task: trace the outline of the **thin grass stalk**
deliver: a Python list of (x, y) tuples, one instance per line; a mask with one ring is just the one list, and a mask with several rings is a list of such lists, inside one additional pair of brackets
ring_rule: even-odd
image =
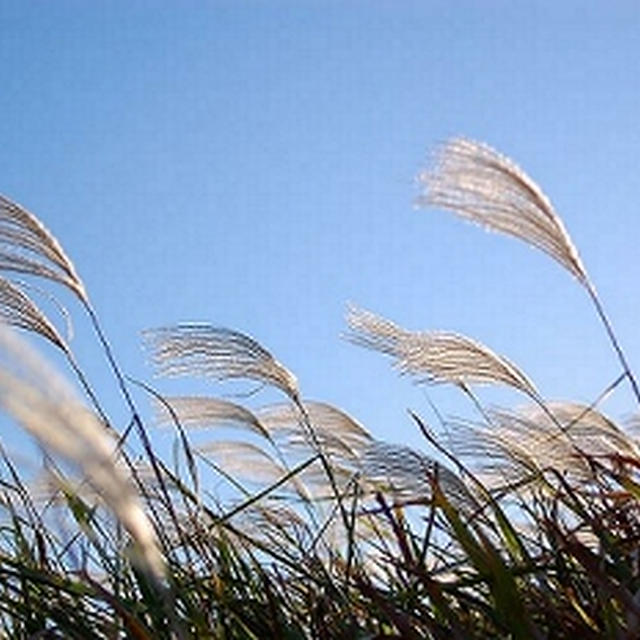
[(134, 416), (138, 416), (136, 422), (140, 421), (137, 409), (126, 383), (125, 378), (121, 371), (114, 355), (110, 344), (103, 330), (93, 307), (87, 300), (83, 304), (90, 319), (91, 323), (102, 346), (110, 366), (115, 376), (122, 395), (131, 411)]
[(494, 426), (490, 416), (489, 416), (480, 402), (478, 398), (467, 384), (463, 383), (458, 385), (465, 395), (469, 398), (476, 409), (480, 415), (490, 427)]
[(73, 372), (77, 378), (99, 416), (107, 428), (112, 429), (111, 423), (102, 406), (88, 379), (84, 373), (70, 349), (66, 349), (65, 354), (66, 358)]
[(143, 382), (127, 376), (126, 378), (132, 383), (140, 387), (153, 397), (165, 407), (178, 431), (182, 446), (184, 451), (194, 488), (195, 495), (199, 495), (199, 482), (195, 460), (185, 431), (177, 414), (169, 402), (159, 393), (149, 385)]
[(303, 424), (314, 448), (318, 454), (325, 473), (329, 481), (333, 493), (337, 501), (338, 506), (345, 529), (348, 531), (349, 527), (349, 522), (347, 512), (343, 503), (341, 493), (337, 485), (334, 473), (323, 449), (316, 435), (311, 422), (309, 414), (298, 396), (294, 396), (293, 400), (302, 415), (303, 420)]
[(351, 507), (350, 516), (351, 516), (349, 529), (347, 531), (347, 559), (345, 577), (347, 584), (349, 584), (352, 570), (352, 565), (354, 558), (355, 534), (358, 500), (360, 496), (359, 486), (356, 475), (353, 482), (354, 488), (353, 499)]
[(593, 303), (609, 339), (622, 367), (624, 372), (630, 383), (634, 395), (638, 404), (640, 405), (640, 388), (632, 371), (629, 365), (623, 350), (614, 331), (612, 324), (601, 302), (594, 285), (588, 280), (585, 285), (589, 296)]
[[(426, 526), (422, 547), (418, 559), (418, 566), (421, 566), (425, 564), (428, 551), (434, 526), (436, 513), (435, 503), (432, 500), (429, 509), (429, 515), (427, 521), (427, 528)], [(436, 473), (438, 470), (436, 466)]]
[(229, 520), (234, 516), (256, 503), (290, 480), (316, 461), (320, 456), (317, 454), (295, 467), (276, 482), (263, 489), (218, 519), (215, 524), (220, 524)]
[[(102, 328), (94, 309), (87, 299), (83, 303), (99, 340), (103, 348), (108, 361), (115, 376), (124, 399), (132, 413), (132, 420), (160, 487), (164, 499), (165, 505), (177, 531), (181, 531), (180, 525), (157, 458), (154, 453), (149, 439), (135, 404), (126, 383), (125, 377), (121, 371), (113, 353), (111, 346)], [(147, 499), (149, 506), (153, 509), (152, 500)], [(125, 453), (125, 459), (130, 467), (132, 466)], [(136, 478), (139, 485), (143, 484), (140, 478)], [(160, 522), (157, 517), (155, 512), (156, 522)], [(184, 551), (189, 551), (186, 545)]]

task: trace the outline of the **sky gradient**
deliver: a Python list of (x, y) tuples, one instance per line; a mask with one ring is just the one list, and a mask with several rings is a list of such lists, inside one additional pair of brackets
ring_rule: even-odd
[[(421, 442), (405, 411), (409, 407), (433, 420), (423, 390), (396, 376), (382, 356), (363, 351), (340, 339), (346, 302), (357, 303), (412, 329), (447, 329), (473, 337), (519, 364), (548, 399), (591, 401), (620, 371), (586, 296), (573, 279), (546, 256), (513, 239), (484, 232), (442, 211), (415, 210), (416, 174), (428, 164), (430, 148), (455, 134), (484, 141), (516, 160), (546, 191), (563, 219), (611, 315), (631, 364), (640, 367), (637, 296), (639, 279), (638, 152), (640, 145), (640, 6), (635, 2), (312, 1), (180, 2), (5, 2), (0, 3), (0, 191), (33, 211), (53, 231), (75, 263), (124, 369), (134, 377), (153, 379), (140, 347), (140, 330), (181, 321), (204, 321), (241, 330), (257, 338), (297, 375), (305, 396), (334, 403), (356, 416), (378, 436), (397, 442)], [(119, 421), (126, 416), (80, 309), (61, 291), (75, 319), (77, 355)], [(446, 414), (469, 414), (463, 397), (440, 387), (428, 392)], [(155, 380), (162, 393), (211, 390), (216, 395), (238, 388)], [(616, 417), (636, 410), (625, 391), (604, 406)], [(251, 399), (253, 405), (278, 397), (268, 393)]]

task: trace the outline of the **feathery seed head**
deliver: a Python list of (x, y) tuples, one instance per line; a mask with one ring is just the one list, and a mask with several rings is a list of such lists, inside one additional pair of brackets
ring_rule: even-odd
[[(326, 451), (344, 456), (357, 457), (365, 445), (371, 441), (371, 435), (359, 422), (345, 412), (338, 408), (326, 403), (304, 400), (303, 405), (316, 438)], [(286, 448), (296, 448), (307, 449), (309, 444), (300, 423), (301, 418), (298, 409), (287, 404), (279, 404), (262, 408), (257, 413), (257, 417), (271, 435), (279, 441), (284, 440)]]
[(35, 216), (24, 208), (4, 196), (0, 195), (0, 270), (23, 273), (45, 278), (62, 284), (70, 289), (84, 302), (88, 302), (86, 291), (72, 263), (57, 240)]
[(527, 407), (518, 411), (496, 410), (490, 411), (491, 426), (464, 430), (457, 428), (453, 444), (459, 454), (466, 455), (477, 460), (485, 474), (487, 484), (501, 484), (505, 482), (515, 482), (552, 468), (561, 473), (571, 482), (577, 484), (588, 482), (594, 477), (590, 459), (597, 460), (599, 464), (605, 464), (612, 455), (620, 454), (637, 458), (639, 453), (637, 444), (612, 421), (594, 408), (576, 403), (563, 403), (557, 402), (546, 405), (550, 415), (537, 406)]
[(36, 353), (5, 326), (0, 326), (0, 405), (27, 431), (37, 438), (46, 449), (64, 457), (79, 467), (90, 484), (112, 510), (137, 543), (139, 555), (144, 565), (155, 578), (161, 579), (164, 573), (164, 563), (157, 545), (154, 531), (126, 477), (114, 466), (114, 443), (108, 435), (99, 419), (76, 400), (67, 383)]
[[(204, 429), (224, 426), (229, 427), (243, 428), (269, 439), (269, 434), (256, 416), (246, 408), (234, 403), (207, 396), (171, 396), (164, 399), (175, 413), (180, 423), (187, 428), (200, 428)], [(155, 402), (155, 420), (158, 425), (165, 426), (172, 423), (171, 416), (166, 406), (160, 402)]]
[(464, 218), (491, 230), (512, 235), (545, 252), (567, 269), (585, 286), (588, 282), (588, 277), (578, 252), (550, 201), (537, 184), (512, 161), (486, 145), (463, 138), (454, 138), (445, 143), (439, 150), (434, 167), (419, 174), (418, 181), (425, 189), (415, 202), (419, 206), (432, 206), (447, 209)]
[(436, 383), (445, 382), (461, 385), (472, 383), (503, 383), (530, 395), (536, 394), (536, 389), (523, 372), (504, 357), (499, 356), (483, 345), (469, 338), (454, 333), (440, 332), (411, 332), (396, 325), (392, 322), (365, 310), (351, 307), (347, 315), (347, 322), (352, 332), (345, 336), (351, 343), (387, 354), (394, 358), (394, 365), (401, 373), (414, 376), (418, 382)]
[(40, 335), (64, 351), (68, 349), (67, 345), (55, 327), (28, 296), (13, 283), (0, 276), (0, 319), (14, 327), (28, 330)]
[(188, 324), (143, 331), (144, 342), (151, 355), (151, 359), (159, 375), (168, 376), (178, 376), (189, 375), (210, 377), (219, 380), (237, 379), (244, 378), (275, 386), (280, 389), (295, 401), (299, 399), (298, 383), (295, 375), (275, 359), (272, 354), (251, 337), (233, 330), (204, 324)]

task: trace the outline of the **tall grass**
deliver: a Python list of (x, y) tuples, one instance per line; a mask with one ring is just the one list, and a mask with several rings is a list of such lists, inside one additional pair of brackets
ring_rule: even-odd
[[(640, 402), (635, 377), (580, 256), (561, 220), (540, 188), (514, 163), (487, 146), (459, 138), (442, 146), (433, 166), (418, 177), (424, 189), (417, 205), (443, 208), (487, 228), (515, 236), (550, 255), (586, 289), (621, 365), (620, 376), (589, 404), (548, 402), (521, 368), (474, 339), (446, 331), (412, 331), (355, 306), (347, 312), (347, 340), (391, 357), (395, 370), (421, 384), (452, 384), (475, 412), (472, 420), (443, 418), (434, 427), (414, 411), (410, 418), (424, 436), (424, 451), (378, 439), (345, 410), (305, 397), (294, 374), (255, 339), (236, 330), (201, 324), (144, 331), (146, 350), (159, 375), (248, 381), (280, 390), (283, 402), (268, 406), (207, 396), (171, 395), (171, 380), (157, 387), (127, 377), (118, 363), (84, 285), (61, 245), (33, 214), (5, 197), (0, 198), (0, 314), (6, 326), (0, 333), (0, 404), (14, 421), (37, 439), (43, 455), (38, 476), (25, 472), (16, 452), (0, 450), (0, 633), (7, 638), (576, 638), (640, 638), (640, 453), (632, 428), (602, 414), (599, 403), (626, 381)], [(95, 332), (132, 419), (125, 427), (113, 424), (73, 352), (71, 339), (35, 304), (36, 279), (45, 290), (61, 286), (73, 291)], [(87, 401), (81, 403), (66, 381), (8, 327), (31, 333), (60, 348)], [(530, 405), (519, 409), (485, 407), (474, 389), (479, 385), (505, 385), (518, 391)], [(154, 445), (153, 431), (174, 429), (174, 457), (167, 461)], [(137, 409), (137, 394), (148, 396), (154, 409), (148, 416)]]

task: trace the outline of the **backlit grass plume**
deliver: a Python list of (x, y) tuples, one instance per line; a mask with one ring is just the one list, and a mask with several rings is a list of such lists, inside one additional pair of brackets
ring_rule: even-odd
[(46, 450), (64, 457), (79, 467), (87, 481), (113, 511), (136, 542), (143, 566), (157, 579), (163, 578), (164, 564), (158, 548), (154, 531), (126, 477), (116, 467), (114, 460), (115, 445), (96, 416), (77, 401), (63, 379), (49, 367), (47, 363), (5, 327), (0, 327), (0, 404), (21, 426), (38, 440)]
[(0, 276), (0, 318), (6, 323), (14, 327), (24, 329), (35, 333), (43, 337), (64, 351), (68, 349), (67, 345), (55, 327), (28, 296), (13, 283)]
[(462, 217), (491, 230), (505, 233), (519, 238), (545, 252), (566, 268), (581, 282), (587, 282), (587, 274), (578, 252), (550, 201), (537, 184), (512, 161), (486, 145), (463, 138), (454, 138), (441, 146), (434, 168), (420, 173), (417, 180), (426, 190), (417, 200), (418, 204), (438, 207), (450, 210)]
[(409, 331), (368, 311), (350, 306), (347, 316), (347, 322), (351, 331), (345, 336), (350, 342), (394, 357), (394, 365), (400, 373), (413, 376), (418, 382), (437, 383), (445, 382), (465, 386), (469, 384), (498, 383), (507, 385), (535, 397), (536, 393), (535, 387), (523, 372), (505, 358), (496, 354), (485, 346), (469, 338), (458, 334), (438, 331), (424, 332)]
[[(217, 461), (218, 465), (230, 475), (256, 483), (275, 483), (286, 477), (291, 472), (261, 447), (253, 443), (234, 440), (220, 440), (206, 443), (195, 447), (200, 453)], [(290, 481), (286, 483), (287, 487), (294, 488), (296, 493), (304, 500), (310, 500), (310, 495), (302, 482), (296, 476), (291, 476)]]
[(218, 380), (247, 379), (274, 386), (278, 388), (295, 400), (299, 398), (298, 384), (294, 375), (273, 357), (271, 353), (251, 337), (234, 330), (203, 324), (187, 324), (143, 331), (143, 337), (159, 376), (181, 376), (185, 375), (210, 377)]
[(269, 434), (256, 415), (244, 407), (235, 403), (208, 396), (166, 396), (163, 403), (157, 402), (155, 406), (155, 421), (160, 426), (166, 426), (173, 423), (173, 417), (168, 410), (169, 406), (182, 426), (191, 429), (206, 429), (224, 427), (229, 427), (245, 429), (269, 439)]
[(594, 305), (639, 404), (640, 400), (640, 388), (618, 341), (610, 321), (582, 262), (577, 249), (548, 198), (537, 184), (512, 161), (487, 145), (463, 138), (453, 138), (441, 146), (433, 167), (420, 173), (417, 181), (425, 189), (415, 202), (419, 206), (431, 206), (446, 209), (487, 229), (514, 236), (543, 251), (567, 269), (585, 288)]
[[(372, 440), (372, 436), (357, 420), (342, 410), (327, 403), (305, 400), (303, 404), (309, 420), (313, 427), (315, 436), (324, 449), (330, 452), (344, 455), (349, 452), (353, 454)], [(257, 411), (259, 421), (271, 435), (287, 449), (306, 448), (308, 444), (300, 425), (300, 413), (290, 405), (284, 404), (266, 406)]]
[(613, 468), (615, 457), (620, 456), (633, 460), (639, 460), (639, 451), (637, 443), (611, 420), (594, 408), (576, 403), (549, 403), (545, 412), (536, 405), (515, 411), (490, 410), (491, 425), (477, 428), (453, 430), (453, 445), (458, 453), (473, 458), (484, 474), (484, 478), (489, 485), (499, 485), (506, 482), (515, 483), (530, 479), (533, 487), (549, 469), (560, 473), (576, 487), (589, 482), (597, 475), (595, 466)]
[(34, 215), (18, 204), (0, 194), (0, 270), (22, 273), (45, 278), (64, 285), (73, 291), (84, 303), (88, 303), (85, 288), (72, 263), (57, 240)]
[(400, 502), (405, 501), (409, 504), (414, 503), (426, 503), (431, 499), (433, 483), (437, 483), (448, 499), (460, 509), (468, 514), (478, 510), (478, 503), (458, 476), (446, 467), (428, 456), (410, 447), (386, 442), (374, 441), (363, 449), (359, 464), (362, 479), (368, 486), (391, 495)]
[[(437, 478), (448, 497), (459, 504), (477, 506), (462, 481), (452, 472), (429, 457), (409, 447), (378, 441), (354, 418), (342, 410), (327, 403), (307, 401), (304, 404), (318, 440), (331, 455), (332, 464), (346, 480), (357, 480), (368, 494), (378, 491), (389, 493), (397, 499), (409, 502), (418, 502), (428, 500), (431, 494), (431, 483)], [(279, 444), (284, 452), (311, 453), (309, 446), (300, 429), (299, 418), (292, 406), (285, 405), (274, 405), (257, 411), (260, 421)], [(326, 479), (316, 473), (314, 480), (317, 486), (326, 485)], [(305, 477), (313, 475), (312, 467)]]

